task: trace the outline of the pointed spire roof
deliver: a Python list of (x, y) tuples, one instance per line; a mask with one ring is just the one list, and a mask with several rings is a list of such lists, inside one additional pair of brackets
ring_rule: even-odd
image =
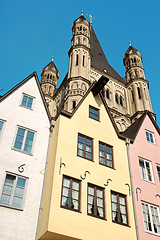
[(107, 60), (99, 42), (95, 33), (92, 27), (91, 28), (91, 34), (90, 38), (91, 44), (91, 52), (92, 54), (91, 65), (96, 68), (102, 71), (107, 73), (109, 75), (115, 78), (121, 82), (125, 83), (126, 82), (124, 78), (123, 80), (118, 73), (111, 67)]
[(125, 53), (126, 54), (136, 53), (140, 53), (137, 49), (132, 46), (129, 46), (129, 47)]
[(53, 59), (49, 64), (44, 67), (42, 71), (46, 69), (46, 68), (51, 69), (55, 68), (57, 73), (58, 71), (58, 70), (56, 66), (53, 61)]
[(74, 22), (74, 23), (79, 19), (81, 21), (86, 21), (84, 20), (88, 21), (87, 20), (82, 14), (81, 16), (77, 18)]

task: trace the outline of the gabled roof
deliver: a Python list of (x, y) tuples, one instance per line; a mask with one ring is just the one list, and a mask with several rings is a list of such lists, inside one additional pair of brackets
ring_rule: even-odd
[(0, 98), (0, 103), (11, 94), (20, 87), (28, 81), (33, 77), (35, 77), (36, 82), (41, 96), (42, 100), (43, 103), (48, 117), (49, 119), (50, 120), (51, 120), (51, 116), (46, 102), (44, 95), (39, 82), (38, 77), (36, 72), (34, 72), (31, 74), (26, 78), (10, 90)]
[(146, 111), (145, 111), (143, 115), (139, 118), (130, 126), (123, 132), (120, 132), (120, 134), (121, 134), (127, 138), (132, 139), (130, 140), (134, 141), (141, 127), (146, 116), (147, 114), (155, 127), (159, 134), (160, 136), (160, 130), (158, 126), (152, 116), (150, 112)]
[[(105, 85), (109, 80), (109, 79), (103, 76), (101, 76), (101, 78), (97, 81), (93, 82), (92, 84), (86, 93), (81, 100), (77, 105), (75, 109), (74, 109), (72, 113), (65, 111), (67, 110), (61, 109), (61, 110), (58, 115), (54, 118), (52, 119), (56, 120), (59, 116), (59, 115), (63, 115), (69, 118), (73, 118), (72, 117), (77, 111), (85, 99), (91, 91), (92, 91), (95, 96), (95, 92), (97, 96), (99, 94), (100, 97), (108, 114), (111, 121), (116, 132), (118, 137), (124, 140), (127, 138), (125, 136), (120, 134), (117, 127), (115, 122), (113, 118), (112, 117), (106, 102), (101, 92), (101, 91), (103, 87), (103, 83), (105, 82)], [(96, 93), (95, 90), (95, 85), (98, 90), (99, 88), (99, 92)]]
[(92, 27), (91, 28), (91, 34), (90, 38), (91, 44), (91, 52), (92, 54), (91, 65), (96, 68), (102, 71), (106, 70), (106, 73), (111, 76), (115, 78), (121, 82), (124, 83), (126, 83), (125, 79), (122, 79), (118, 73), (111, 67), (107, 60), (99, 42), (95, 33)]

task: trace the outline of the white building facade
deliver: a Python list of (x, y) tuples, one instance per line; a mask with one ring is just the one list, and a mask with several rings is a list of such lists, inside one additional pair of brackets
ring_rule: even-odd
[(46, 165), (48, 147), (50, 135), (50, 116), (38, 79), (37, 74), (33, 73), (10, 91), (0, 98), (0, 217), (0, 239), (11, 240), (32, 240), (36, 239), (36, 235), (38, 223), (43, 183)]

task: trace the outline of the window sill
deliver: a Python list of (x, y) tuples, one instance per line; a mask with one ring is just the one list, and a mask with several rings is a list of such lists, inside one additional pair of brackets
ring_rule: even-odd
[(20, 107), (33, 111), (33, 109), (31, 108), (25, 107), (27, 106), (19, 105)]
[(101, 217), (91, 214), (88, 213), (87, 215), (93, 217), (103, 220), (107, 221), (108, 220), (104, 218), (106, 217)]
[(0, 206), (3, 207), (4, 207), (16, 210), (23, 211), (23, 209), (22, 208), (14, 207), (14, 206), (1, 203), (0, 202)]
[(61, 208), (73, 211), (74, 212), (83, 213), (79, 211), (81, 210), (78, 210), (67, 207), (61, 205)]
[(10, 148), (13, 150), (26, 154), (30, 156), (33, 156), (33, 154), (28, 152), (25, 152), (25, 151), (14, 148)]
[(79, 155), (77, 155), (77, 156), (87, 160), (91, 162), (94, 162), (93, 159), (89, 159)]
[(160, 236), (160, 234), (152, 232), (145, 230), (146, 233), (157, 236)]
[(99, 164), (106, 167), (111, 169), (116, 170), (114, 167), (111, 167), (107, 165), (103, 164), (99, 162)]
[(150, 183), (155, 185), (155, 182), (152, 182), (142, 178), (140, 179), (148, 183)]
[(112, 222), (117, 224), (131, 228), (132, 227), (127, 224), (122, 223), (118, 222), (112, 220)]

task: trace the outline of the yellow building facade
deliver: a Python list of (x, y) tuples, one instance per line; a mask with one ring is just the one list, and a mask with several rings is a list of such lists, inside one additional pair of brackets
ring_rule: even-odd
[(94, 240), (114, 240), (118, 239), (129, 240), (136, 240), (136, 230), (133, 207), (132, 195), (127, 154), (125, 140), (118, 132), (118, 130), (110, 114), (100, 91), (103, 84), (102, 77), (98, 82), (93, 83), (83, 98), (76, 107), (72, 114), (62, 110), (56, 120), (55, 126), (52, 132), (44, 192), (43, 203), (40, 222), (39, 235), (39, 240), (69, 240), (73, 239)]

